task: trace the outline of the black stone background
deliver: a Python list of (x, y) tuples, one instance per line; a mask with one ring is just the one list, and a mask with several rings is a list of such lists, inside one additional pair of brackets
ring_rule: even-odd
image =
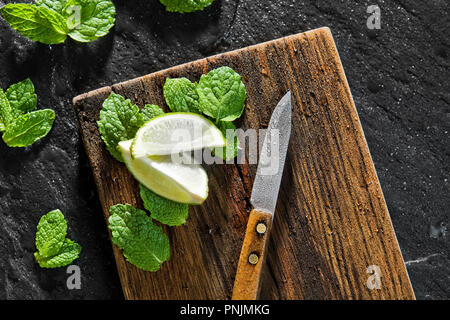
[[(8, 148), (0, 141), (0, 299), (123, 299), (111, 248), (91, 172), (80, 138), (71, 101), (74, 96), (97, 88), (133, 78), (196, 59), (323, 26), (329, 26), (334, 35), (376, 167), (417, 298), (422, 299), (450, 299), (450, 239), (447, 232), (450, 209), (450, 71), (450, 5), (448, 0), (299, 1), (295, 0), (219, 0), (202, 12), (184, 15), (167, 13), (157, 0), (116, 0), (117, 18), (116, 25), (109, 35), (89, 44), (79, 44), (69, 40), (63, 45), (47, 46), (31, 42), (11, 30), (4, 19), (0, 17), (0, 86), (5, 89), (11, 84), (29, 77), (33, 80), (38, 96), (38, 107), (55, 109), (57, 116), (53, 130), (45, 139), (26, 149)], [(84, 246), (81, 256), (76, 262), (82, 271), (82, 289), (69, 291), (66, 287), (66, 269), (42, 270), (33, 260), (35, 229), (41, 214), (60, 207), (68, 220), (70, 237)], [(382, 14), (382, 30), (372, 31), (366, 27), (367, 6), (378, 3)], [(13, 1), (0, 0), (0, 5)]]

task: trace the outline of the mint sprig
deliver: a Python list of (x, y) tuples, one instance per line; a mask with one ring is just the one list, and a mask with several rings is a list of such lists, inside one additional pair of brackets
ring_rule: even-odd
[(24, 36), (32, 40), (47, 44), (56, 44), (63, 43), (69, 37), (80, 42), (89, 42), (106, 35), (115, 23), (115, 7), (111, 0), (36, 0), (34, 4), (8, 4), (0, 10), (3, 16), (10, 26)]
[(59, 210), (54, 210), (41, 217), (37, 227), (36, 238), (35, 242), (37, 250), (34, 255), (36, 260), (42, 268), (54, 268), (66, 266), (73, 262), (79, 255), (81, 251), (81, 246), (66, 237), (67, 231), (67, 223), (61, 211)]
[(0, 132), (3, 132), (2, 139), (9, 147), (25, 147), (30, 145), (47, 135), (50, 131), (53, 125), (55, 117), (54, 111), (49, 109), (37, 110), (36, 112), (37, 97), (34, 91), (34, 86), (29, 78), (23, 81), (12, 85), (4, 92), (0, 87)]
[[(172, 111), (177, 112), (185, 112), (202, 113), (214, 121), (227, 139), (227, 143), (226, 147), (213, 149), (213, 154), (227, 161), (236, 158), (238, 151), (239, 141), (236, 135), (236, 126), (231, 122), (241, 116), (245, 106), (246, 94), (246, 89), (240, 75), (229, 67), (224, 66), (213, 70), (206, 74), (201, 76), (199, 83), (194, 83), (185, 78), (167, 78), (164, 87), (164, 96), (167, 104)], [(227, 138), (228, 131), (231, 135)]]

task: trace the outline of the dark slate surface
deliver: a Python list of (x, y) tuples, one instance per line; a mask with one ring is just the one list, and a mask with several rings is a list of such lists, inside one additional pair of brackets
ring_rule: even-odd
[[(109, 36), (89, 44), (78, 44), (68, 40), (64, 45), (47, 46), (30, 42), (11, 30), (0, 17), (0, 86), (4, 88), (29, 76), (36, 85), (39, 108), (54, 108), (57, 116), (54, 128), (48, 137), (27, 149), (10, 149), (0, 142), (0, 299), (123, 299), (105, 224), (87, 159), (82, 147), (71, 102), (73, 97), (86, 91), (146, 74), (195, 59), (327, 25), (332, 29), (356, 103), (413, 285), (418, 299), (437, 299), (450, 298), (450, 240), (447, 231), (450, 209), (450, 59), (450, 3), (446, 0), (420, 1), (409, 0), (359, 1), (326, 1), (272, 0), (256, 1), (218, 0), (203, 12), (183, 15), (166, 13), (157, 0), (117, 0), (117, 24)], [(69, 236), (84, 246), (81, 258), (77, 261), (82, 273), (82, 290), (66, 290), (66, 270), (42, 270), (33, 261), (35, 227), (40, 216), (53, 208), (61, 208), (69, 221)], [(382, 9), (382, 29), (375, 31), (367, 30), (367, 6), (376, 1)], [(0, 4), (12, 2), (0, 0)]]

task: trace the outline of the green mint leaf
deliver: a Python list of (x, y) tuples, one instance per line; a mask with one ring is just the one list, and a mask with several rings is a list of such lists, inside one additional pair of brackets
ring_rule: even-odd
[(196, 84), (192, 82), (186, 78), (174, 78), (176, 79), (167, 78), (164, 87), (164, 94), (165, 100), (171, 111), (176, 112), (185, 112), (200, 113), (199, 108), (199, 97), (196, 90)]
[(36, 260), (42, 268), (54, 268), (66, 266), (78, 257), (81, 251), (81, 246), (71, 240), (66, 238), (67, 230), (67, 224), (65, 218), (60, 210), (54, 210), (41, 217), (37, 227), (36, 238), (35, 242), (37, 250), (34, 254)]
[(36, 0), (36, 5), (50, 9), (60, 14), (66, 18), (66, 23), (69, 29), (68, 34), (72, 39), (81, 42), (90, 42), (98, 38), (106, 35), (113, 26), (115, 22), (115, 7), (112, 1), (108, 0)]
[(35, 258), (36, 260), (42, 268), (54, 268), (63, 267), (71, 264), (74, 260), (78, 258), (81, 251), (82, 247), (78, 244), (69, 239), (65, 239), (59, 251), (55, 255), (46, 257), (41, 255), (39, 252), (35, 252)]
[(164, 111), (158, 106), (156, 105), (146, 104), (142, 110), (140, 111), (143, 117), (143, 121), (146, 122), (157, 116), (164, 114)]
[[(68, 35), (73, 39), (80, 42), (89, 42), (95, 40), (100, 37), (107, 35), (110, 29), (114, 26), (116, 13), (114, 3), (109, 0), (75, 0), (70, 3), (71, 6), (80, 6), (81, 10), (81, 17), (79, 17), (79, 23), (74, 23), (74, 28), (69, 31)], [(76, 10), (71, 10), (72, 13), (76, 15)], [(75, 21), (78, 18), (74, 16)]]
[(123, 163), (123, 159), (121, 153), (118, 149), (118, 142), (125, 141), (134, 138), (138, 129), (144, 124), (144, 118), (136, 105), (132, 105), (129, 99), (125, 99), (120, 95), (112, 93), (104, 102), (100, 114), (100, 120), (97, 122), (101, 136), (106, 145), (107, 150), (111, 153), (111, 155), (119, 161)]
[(54, 110), (44, 109), (25, 114), (21, 116), (7, 126), (6, 130), (2, 137), (5, 143), (10, 147), (24, 147), (32, 144), (36, 141), (46, 136), (52, 128), (55, 117)]
[(8, 4), (1, 9), (1, 13), (10, 26), (24, 36), (34, 41), (37, 41), (46, 44), (56, 44), (64, 42), (67, 36), (68, 30), (65, 18), (60, 14), (45, 7), (39, 7), (34, 5), (18, 3), (20, 4)]
[(165, 198), (158, 195), (141, 184), (140, 185), (140, 194), (144, 204), (145, 209), (146, 209), (150, 212), (151, 218), (169, 226), (179, 226), (185, 223), (188, 216), (188, 212), (189, 206), (186, 204), (178, 203)]
[(6, 90), (6, 95), (11, 106), (14, 118), (18, 116), (35, 110), (37, 105), (37, 96), (35, 92), (34, 86), (30, 79), (25, 80), (20, 82), (12, 85)]
[(6, 130), (6, 128), (11, 121), (12, 119), (12, 109), (10, 105), (9, 101), (6, 95), (2, 89), (0, 87), (0, 132), (2, 132)]
[(170, 12), (174, 12), (183, 13), (191, 12), (199, 10), (203, 10), (206, 7), (210, 5), (215, 0), (160, 0), (161, 3), (166, 6), (166, 10)]
[(123, 205), (119, 204), (110, 208), (109, 227), (112, 233), (112, 240), (118, 247), (122, 249), (125, 257), (130, 263), (144, 270), (153, 272), (159, 270), (162, 263), (170, 258), (170, 251), (169, 240), (167, 236), (160, 227), (154, 224), (144, 211), (135, 208), (129, 204)]
[(67, 232), (67, 224), (65, 218), (60, 210), (54, 210), (42, 216), (40, 219), (37, 227), (36, 238), (35, 242), (38, 253), (41, 257), (48, 257), (56, 255), (60, 250), (65, 240)]
[(73, 0), (35, 0), (35, 5), (39, 7), (44, 7), (48, 9), (52, 10), (64, 16), (65, 16), (65, 10), (68, 3), (72, 1)]
[(216, 148), (213, 150), (213, 154), (227, 161), (233, 159), (237, 156), (238, 150), (239, 142), (238, 138), (236, 134), (236, 129), (235, 125), (231, 122), (220, 121), (218, 124), (218, 127), (221, 131), (226, 139), (226, 147)]
[(241, 76), (229, 67), (221, 67), (211, 71), (206, 75), (202, 75), (202, 76), (197, 87), (197, 91), (199, 96), (199, 105), (202, 112), (218, 121), (232, 121), (241, 116), (245, 105), (246, 93), (245, 86), (241, 80)]

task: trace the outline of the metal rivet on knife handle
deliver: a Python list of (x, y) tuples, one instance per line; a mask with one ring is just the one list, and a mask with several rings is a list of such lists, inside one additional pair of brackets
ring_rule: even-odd
[(265, 234), (267, 230), (267, 225), (263, 222), (261, 222), (257, 224), (256, 228), (256, 232), (260, 235), (261, 235)]
[(258, 263), (259, 259), (258, 255), (256, 253), (252, 253), (251, 255), (250, 253), (248, 260), (250, 264), (255, 265)]

